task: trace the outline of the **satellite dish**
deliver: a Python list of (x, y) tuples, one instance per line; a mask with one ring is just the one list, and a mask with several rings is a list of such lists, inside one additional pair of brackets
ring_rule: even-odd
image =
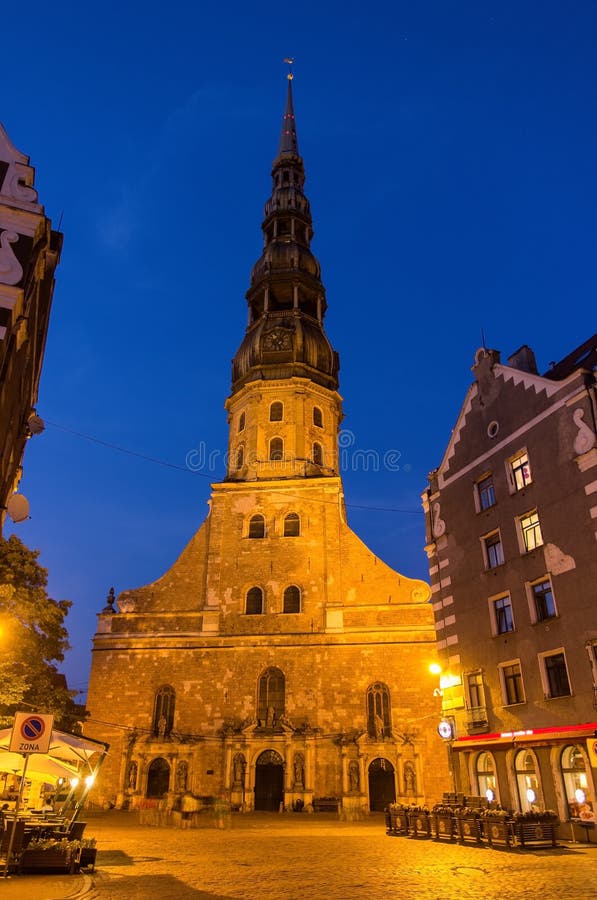
[(29, 518), (30, 505), (26, 497), (22, 494), (15, 493), (8, 499), (6, 507), (8, 514), (14, 523), (21, 523)]
[(31, 433), (35, 435), (42, 433), (45, 429), (45, 424), (42, 418), (35, 413), (31, 413), (28, 419), (28, 426)]

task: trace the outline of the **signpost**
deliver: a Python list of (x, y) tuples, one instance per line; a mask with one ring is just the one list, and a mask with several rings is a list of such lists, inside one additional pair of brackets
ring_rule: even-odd
[(18, 814), (21, 804), (25, 783), (25, 778), (30, 754), (35, 753), (47, 754), (50, 747), (54, 715), (16, 712), (8, 751), (20, 753), (24, 756), (24, 762), (19, 791), (14, 812), (14, 817), (5, 866), (4, 878), (8, 877), (9, 865), (17, 823)]

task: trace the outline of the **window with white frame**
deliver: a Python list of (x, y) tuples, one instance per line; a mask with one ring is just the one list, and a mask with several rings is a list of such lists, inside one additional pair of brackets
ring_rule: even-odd
[(494, 488), (493, 475), (489, 473), (476, 482), (476, 504), (478, 512), (485, 510), (495, 505), (496, 501)]
[(499, 664), (499, 671), (502, 690), (503, 705), (511, 705), (525, 702), (525, 697), (520, 660), (512, 660)]
[(495, 635), (505, 634), (514, 631), (514, 624), (510, 594), (504, 594), (497, 597), (493, 597), (489, 599), (492, 628), (492, 633)]
[(538, 654), (541, 674), (545, 697), (551, 699), (568, 696), (572, 694), (568, 673), (565, 653), (563, 647), (556, 650)]
[(482, 670), (477, 670), (466, 674), (465, 681), (468, 704), (468, 710), (473, 724), (486, 721), (487, 716), (485, 702), (485, 695)]
[(539, 518), (537, 511), (533, 510), (518, 518), (518, 523), (520, 531), (521, 547), (521, 552), (529, 552), (543, 545), (543, 540)]
[(541, 622), (556, 616), (557, 614), (551, 581), (549, 576), (545, 576), (539, 580), (528, 584), (528, 589), (530, 604), (531, 618), (533, 622)]
[(484, 558), (485, 568), (490, 569), (500, 565), (504, 563), (504, 558), (500, 532), (499, 530), (484, 536), (481, 540), (482, 544)]
[(531, 470), (527, 451), (525, 449), (509, 459), (507, 463), (507, 474), (511, 492), (514, 493), (523, 489), (532, 482)]

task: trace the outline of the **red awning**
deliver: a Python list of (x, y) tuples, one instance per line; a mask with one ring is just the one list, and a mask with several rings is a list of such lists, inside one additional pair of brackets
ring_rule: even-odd
[(482, 746), (510, 745), (520, 743), (533, 743), (537, 741), (562, 740), (569, 739), (575, 740), (595, 736), (597, 729), (597, 722), (590, 723), (556, 726), (545, 728), (522, 729), (498, 733), (491, 733), (480, 735), (461, 736), (452, 743), (455, 750), (464, 750)]

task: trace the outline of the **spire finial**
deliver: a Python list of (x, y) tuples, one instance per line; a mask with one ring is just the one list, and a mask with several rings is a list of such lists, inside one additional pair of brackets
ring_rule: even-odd
[(287, 154), (299, 155), (294, 112), (292, 90), (292, 81), (294, 77), (292, 69), (294, 62), (294, 58), (288, 57), (283, 60), (290, 67), (287, 74), (288, 84), (288, 88), (286, 106), (283, 118), (278, 155)]

